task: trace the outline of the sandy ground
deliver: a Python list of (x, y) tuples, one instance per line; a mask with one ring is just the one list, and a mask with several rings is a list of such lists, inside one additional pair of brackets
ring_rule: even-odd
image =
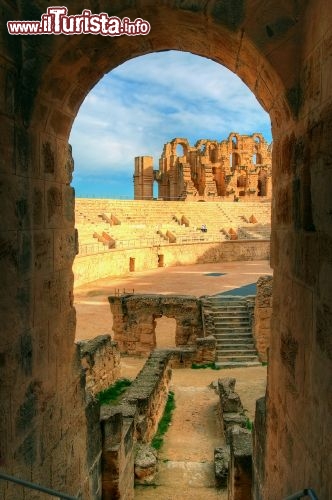
[[(264, 395), (266, 383), (266, 367), (260, 367), (217, 370), (205, 369), (173, 369), (171, 388), (174, 392), (176, 405), (171, 425), (164, 439), (164, 444), (159, 452), (158, 471), (152, 486), (135, 486), (135, 500), (155, 499), (162, 500), (227, 500), (227, 492), (215, 489), (213, 462), (214, 447), (224, 445), (224, 438), (219, 421), (218, 396), (209, 384), (219, 378), (236, 377), (236, 389), (240, 396), (249, 418), (253, 421), (256, 399)], [(182, 267), (164, 268), (138, 273), (131, 273), (120, 279), (106, 278), (75, 289), (75, 305), (77, 313), (77, 339), (91, 338), (104, 333), (112, 333), (112, 317), (107, 298), (118, 290), (130, 293), (172, 293), (198, 296), (214, 294), (255, 282), (262, 274), (273, 274), (267, 261), (263, 261), (193, 265)], [(165, 347), (174, 345), (175, 320), (163, 317), (158, 320), (156, 334), (158, 347)], [(121, 361), (121, 376), (131, 378), (135, 377), (145, 362), (143, 358), (123, 357)], [(208, 276), (208, 273), (223, 273), (223, 276)]]
[[(121, 278), (106, 278), (75, 288), (74, 293), (74, 298), (77, 315), (77, 339), (91, 338), (106, 333), (112, 333), (112, 317), (107, 297), (117, 292), (138, 293), (182, 294), (198, 296), (211, 295), (256, 282), (259, 276), (266, 274), (273, 274), (268, 261), (249, 261), (245, 262), (239, 262), (204, 264), (174, 267), (162, 268), (141, 272), (130, 273), (126, 276)], [(209, 276), (210, 273), (223, 273), (223, 276)]]

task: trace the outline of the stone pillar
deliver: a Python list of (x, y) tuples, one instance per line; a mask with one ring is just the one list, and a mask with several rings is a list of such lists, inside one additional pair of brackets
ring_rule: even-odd
[(135, 157), (135, 167), (133, 179), (134, 179), (134, 199), (136, 200), (153, 199), (153, 182), (154, 178), (153, 169), (153, 157), (149, 156), (141, 156), (139, 157)]

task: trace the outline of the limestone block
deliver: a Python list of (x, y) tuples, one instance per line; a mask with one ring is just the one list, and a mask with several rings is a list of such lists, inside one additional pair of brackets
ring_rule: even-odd
[(214, 453), (214, 466), (216, 483), (217, 487), (222, 488), (226, 488), (227, 486), (228, 473), (229, 469), (230, 455), (230, 449), (228, 445), (223, 447), (215, 448)]
[(102, 335), (90, 340), (77, 342), (78, 354), (80, 358), (82, 369), (84, 373), (87, 393), (94, 395), (102, 390), (104, 390), (110, 386), (120, 375), (120, 353), (115, 342), (112, 341), (110, 335)]
[(252, 437), (250, 431), (239, 427), (235, 427), (230, 434), (230, 450), (231, 458), (229, 476), (229, 500), (235, 500), (237, 499), (242, 500), (251, 498), (252, 476)]
[(62, 219), (63, 209), (63, 196), (62, 189), (59, 188), (57, 184), (47, 183), (46, 189), (46, 221), (47, 227), (53, 228), (60, 227), (63, 223)]
[(2, 153), (0, 159), (0, 171), (3, 173), (10, 174), (14, 173), (14, 150), (13, 146), (14, 142), (14, 126), (13, 121), (4, 117), (3, 118), (2, 132), (0, 136), (0, 149)]
[(225, 379), (219, 379), (218, 384), (220, 399), (221, 408), (223, 413), (232, 413), (243, 412), (243, 407), (239, 395), (234, 391), (235, 385), (235, 378), (227, 378)]
[(156, 450), (149, 445), (145, 444), (143, 445), (138, 445), (134, 463), (135, 463), (135, 482), (142, 483), (149, 483), (153, 481), (157, 468), (157, 455)]
[(243, 429), (246, 428), (247, 419), (244, 414), (238, 413), (223, 413), (223, 417), (222, 415), (225, 434), (226, 442), (228, 445), (230, 442), (231, 437), (230, 436), (233, 431), (233, 429), (238, 427)]

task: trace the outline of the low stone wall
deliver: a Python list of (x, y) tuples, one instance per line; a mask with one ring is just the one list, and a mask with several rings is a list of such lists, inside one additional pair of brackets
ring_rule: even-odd
[(193, 296), (179, 295), (144, 294), (127, 294), (119, 296), (109, 296), (109, 301), (113, 317), (113, 324), (114, 338), (118, 343), (121, 353), (140, 355), (145, 355), (151, 352), (156, 346), (156, 336), (155, 331), (156, 323), (155, 319), (164, 316), (176, 319), (176, 325), (175, 342), (176, 346), (194, 346), (197, 338), (203, 337), (203, 329), (200, 299)]
[(253, 498), (252, 493), (252, 436), (250, 431), (240, 427), (232, 428), (230, 435), (230, 461), (228, 481), (228, 500), (247, 500)]
[(112, 340), (110, 335), (100, 335), (90, 340), (86, 340), (77, 342), (78, 354), (81, 361), (82, 368), (85, 378), (85, 383), (86, 391), (93, 396), (112, 385), (115, 380), (120, 377), (120, 353), (117, 347), (117, 343)]
[(196, 338), (196, 346), (194, 358), (193, 362), (197, 364), (211, 363), (216, 360), (216, 338), (211, 335), (203, 338)]
[(102, 500), (122, 499), (131, 500), (134, 498), (134, 429), (134, 415), (125, 413), (119, 409), (108, 413), (102, 407), (101, 416), (102, 442), (101, 474), (102, 478)]
[(161, 259), (165, 267), (203, 263), (256, 260), (265, 260), (270, 258), (270, 240), (238, 240), (232, 241), (179, 244), (141, 248), (136, 248), (125, 250), (121, 249), (89, 255), (76, 257), (73, 266), (75, 287), (101, 278), (127, 275), (130, 270), (141, 271), (158, 268)]
[(257, 289), (254, 313), (254, 324), (253, 333), (256, 347), (259, 357), (262, 362), (267, 362), (268, 358), (268, 351), (270, 343), (271, 327), (272, 303), (272, 292), (273, 276), (261, 276), (257, 282)]
[(103, 437), (102, 450), (102, 481), (103, 499), (124, 498), (130, 500), (134, 497), (134, 443), (148, 443), (155, 433), (166, 404), (171, 376), (170, 361), (172, 352), (164, 350), (155, 350), (150, 356), (141, 371), (132, 384), (126, 391), (117, 405), (105, 405), (101, 407), (100, 417)]
[(220, 408), (222, 424), (224, 429), (226, 441), (226, 446), (215, 449), (215, 469), (216, 481), (219, 486), (223, 488), (227, 485), (228, 491), (228, 500), (246, 500), (252, 498), (252, 436), (251, 431), (246, 428), (246, 424), (247, 420), (245, 416), (243, 406), (239, 396), (235, 391), (235, 378), (218, 379), (217, 383), (220, 400)]

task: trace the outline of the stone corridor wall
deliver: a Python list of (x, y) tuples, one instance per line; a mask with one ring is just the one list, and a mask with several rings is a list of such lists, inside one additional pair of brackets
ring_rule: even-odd
[[(106, 6), (111, 16), (147, 19), (152, 27), (148, 36), (98, 36), (8, 35), (5, 22), (9, 20), (40, 19), (49, 5), (47, 1), (17, 2), (0, 1), (2, 24), (0, 32), (0, 195), (0, 272), (1, 278), (0, 301), (1, 324), (0, 349), (0, 467), (2, 471), (74, 494), (81, 492), (84, 500), (98, 499), (95, 464), (88, 433), (87, 406), (75, 344), (75, 311), (73, 307), (73, 262), (76, 251), (74, 224), (74, 193), (70, 185), (73, 165), (68, 153), (68, 139), (76, 115), (85, 97), (104, 74), (135, 56), (171, 49), (178, 49), (204, 56), (231, 69), (248, 85), (271, 118), (273, 136), (271, 261), (274, 270), (273, 307), (266, 407), (266, 448), (265, 473), (258, 496), (278, 500), (310, 485), (321, 499), (332, 498), (331, 458), (332, 314), (332, 198), (331, 194), (332, 152), (332, 11), (329, 0), (308, 0), (304, 2), (281, 2), (277, 0), (169, 1), (111, 2)], [(0, 496), (5, 500), (32, 500), (33, 494), (1, 481)], [(105, 10), (105, 2), (97, 0), (83, 4), (98, 13)], [(71, 0), (69, 13), (81, 15), (83, 2)]]
[(268, 362), (268, 350), (270, 345), (271, 327), (272, 305), (272, 292), (273, 276), (263, 276), (258, 279), (256, 286), (256, 295), (254, 312), (254, 316), (253, 334), (256, 348), (258, 352), (260, 360), (264, 362)]

